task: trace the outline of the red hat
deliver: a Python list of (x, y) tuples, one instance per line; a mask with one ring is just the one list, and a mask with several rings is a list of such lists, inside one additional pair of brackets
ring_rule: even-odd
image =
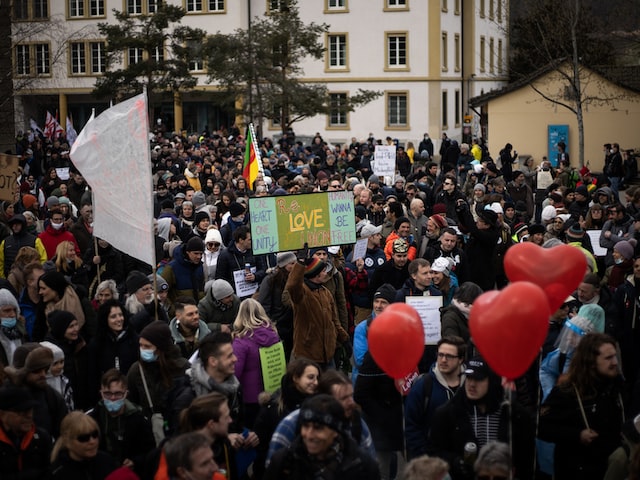
[(34, 205), (37, 203), (37, 199), (34, 195), (28, 194), (26, 194), (22, 196), (22, 202), (25, 208), (29, 209)]
[(591, 172), (590, 171), (586, 166), (583, 166), (580, 170), (579, 172), (581, 176), (590, 175)]
[(448, 226), (448, 224), (446, 220), (441, 215), (437, 214), (433, 214), (430, 218), (432, 219), (434, 223), (439, 227), (437, 228), (444, 228)]
[(433, 206), (433, 213), (436, 214), (446, 214), (446, 205), (442, 203), (438, 203)]

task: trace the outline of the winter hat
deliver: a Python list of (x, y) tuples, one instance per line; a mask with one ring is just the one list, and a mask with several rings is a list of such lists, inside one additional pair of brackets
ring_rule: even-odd
[(143, 273), (134, 269), (128, 276), (125, 282), (127, 292), (130, 296), (134, 294), (140, 289), (147, 285), (151, 285), (151, 282), (147, 276)]
[(402, 176), (399, 176), (395, 177), (394, 183), (402, 183), (404, 185), (406, 182), (405, 178)]
[(477, 183), (474, 187), (473, 190), (480, 190), (484, 193), (486, 193), (486, 189), (485, 185), (481, 183)]
[(319, 180), (324, 179), (328, 179), (328, 174), (327, 176), (326, 172), (321, 170), (321, 172), (320, 170), (316, 176), (316, 178)]
[(206, 236), (205, 237), (205, 244), (212, 243), (218, 243), (222, 246), (222, 238), (220, 233), (218, 229), (214, 228), (210, 228), (207, 232)]
[(605, 325), (605, 314), (604, 309), (600, 306), (596, 304), (586, 304), (581, 306), (577, 313), (576, 317), (582, 317), (588, 320), (593, 326), (593, 331), (601, 333), (604, 333)]
[[(186, 197), (186, 195), (184, 193), (180, 192), (174, 196), (174, 200), (179, 199), (185, 199)], [(193, 207), (193, 203), (191, 202), (188, 203), (191, 204)], [(181, 205), (184, 205), (184, 201), (183, 204)]]
[(375, 292), (373, 298), (374, 300), (380, 298), (385, 300), (390, 303), (394, 303), (396, 294), (396, 290), (390, 283), (385, 283), (379, 287)]
[(39, 346), (27, 354), (24, 365), (21, 369), (22, 373), (29, 373), (36, 372), (42, 369), (48, 370), (53, 362), (53, 352), (48, 348), (37, 345)]
[(63, 339), (66, 331), (72, 321), (76, 319), (74, 315), (70, 312), (61, 310), (52, 310), (47, 316), (47, 322), (49, 325), (50, 332), (54, 338), (59, 339)]
[(296, 255), (292, 252), (279, 252), (277, 255), (277, 265), (279, 268), (283, 268), (287, 265), (292, 263), (296, 261)]
[(194, 226), (198, 226), (200, 222), (206, 219), (210, 221), (210, 217), (208, 213), (204, 211), (200, 211), (195, 214), (194, 221)]
[(580, 185), (575, 189), (575, 193), (578, 194), (579, 194), (587, 198), (589, 198), (589, 195), (587, 187), (584, 185)]
[(530, 235), (532, 235), (540, 233), (544, 234), (546, 230), (544, 226), (540, 224), (533, 224), (529, 226), (528, 230)]
[(346, 420), (344, 416), (344, 411), (334, 397), (326, 394), (318, 394), (306, 399), (301, 406), (298, 418), (298, 424), (303, 425), (309, 423), (325, 425), (336, 432), (340, 433), (344, 432)]
[(108, 475), (106, 476), (104, 480), (139, 480), (139, 477), (134, 473), (132, 469), (128, 467), (122, 466), (113, 471)]
[(325, 252), (328, 254), (329, 254), (328, 247), (326, 246), (321, 246), (310, 249), (309, 250), (309, 255), (310, 257), (315, 255), (315, 253), (320, 252)]
[(562, 197), (559, 193), (553, 192), (551, 192), (548, 196), (550, 199), (554, 201), (554, 203), (562, 203)]
[[(504, 212), (502, 207), (500, 203), (498, 202), (493, 202), (488, 208), (497, 214), (503, 214)], [(487, 208), (486, 206), (485, 209)]]
[(367, 212), (365, 207), (361, 205), (357, 205), (355, 208), (355, 216), (361, 219), (365, 219), (367, 215)]
[(192, 200), (191, 200), (195, 208), (198, 208), (206, 204), (206, 197), (203, 191), (196, 191), (192, 196)]
[(580, 169), (579, 174), (582, 176), (590, 175), (591, 173), (588, 167), (584, 166)]
[(585, 232), (577, 221), (570, 228), (566, 230), (566, 232), (567, 236), (571, 239), (578, 239), (578, 240), (583, 238)]
[[(156, 275), (156, 279), (157, 291), (159, 292), (163, 292), (168, 290), (169, 288), (168, 282), (160, 275)], [(151, 275), (148, 275), (148, 279), (150, 280), (151, 284), (153, 284), (153, 274), (149, 274)]]
[(485, 208), (478, 213), (479, 218), (492, 227), (495, 227), (497, 224), (498, 217), (496, 212), (491, 209), (487, 209)]
[(382, 229), (382, 226), (375, 226), (375, 225), (371, 223), (366, 223), (362, 228), (360, 232), (360, 237), (362, 238), (366, 238), (376, 234), (381, 233)]
[(156, 347), (160, 351), (166, 352), (168, 350), (173, 346), (173, 341), (171, 331), (169, 327), (164, 321), (156, 320), (146, 326), (140, 333), (140, 337), (148, 341)]
[(2, 288), (0, 291), (0, 307), (11, 306), (15, 308), (18, 316), (20, 315), (20, 308), (18, 302), (14, 296), (9, 290)]
[(25, 412), (32, 409), (36, 404), (36, 402), (26, 388), (12, 385), (0, 387), (0, 411)]
[(559, 214), (555, 217), (560, 219), (564, 222), (567, 222), (571, 217), (571, 215), (567, 213), (568, 214)]
[(65, 359), (65, 355), (63, 350), (59, 347), (56, 345), (52, 343), (47, 341), (42, 341), (44, 342), (40, 342), (40, 346), (47, 348), (51, 350), (53, 354), (53, 363), (60, 361)]
[(187, 252), (203, 252), (204, 250), (204, 243), (200, 237), (194, 236), (187, 242), (185, 250)]
[(374, 174), (370, 176), (368, 180), (369, 184), (379, 184), (379, 177), (376, 175)]
[(319, 274), (326, 268), (327, 264), (316, 257), (313, 256), (305, 260), (305, 269), (304, 276), (307, 278), (314, 278)]
[(432, 210), (433, 212), (433, 214), (439, 214), (446, 215), (446, 205), (442, 203), (435, 203)]
[(28, 354), (34, 350), (40, 347), (39, 343), (35, 342), (27, 342), (17, 347), (13, 355), (11, 365), (16, 369), (20, 369), (24, 367)]
[(230, 216), (233, 218), (238, 216), (244, 213), (245, 211), (245, 207), (241, 204), (237, 202), (232, 202), (229, 207)]
[(51, 208), (59, 205), (59, 200), (57, 196), (53, 196), (53, 195), (49, 197), (48, 197), (46, 201), (46, 204), (49, 209), (51, 209)]
[(399, 238), (398, 238), (393, 241), (392, 247), (393, 253), (407, 253), (409, 248), (408, 242), (403, 239)]
[(440, 257), (435, 259), (431, 266), (431, 270), (435, 272), (442, 272), (445, 276), (449, 277), (451, 268), (452, 267), (451, 262), (448, 258), (444, 257)]
[(438, 228), (444, 228), (448, 226), (447, 221), (441, 215), (437, 214), (433, 214), (430, 218), (431, 218)]
[(41, 276), (39, 280), (46, 284), (49, 288), (54, 289), (61, 299), (63, 297), (66, 289), (69, 284), (65, 278), (62, 274), (55, 271), (49, 271)]
[(557, 214), (556, 211), (555, 207), (551, 205), (548, 205), (542, 210), (541, 215), (541, 221), (546, 222), (550, 221), (555, 218)]
[(37, 200), (35, 196), (30, 194), (26, 194), (22, 196), (22, 202), (25, 208), (29, 209), (30, 208), (37, 203)]
[(629, 241), (624, 240), (616, 242), (613, 249), (621, 255), (627, 260), (632, 259), (634, 255), (634, 247)]
[(525, 231), (528, 230), (528, 226), (526, 223), (520, 222), (514, 226), (514, 233), (517, 235), (521, 234)]
[(61, 197), (58, 197), (59, 203), (61, 205), (65, 205), (70, 206), (70, 202), (69, 198), (63, 196), (59, 196)]
[(234, 291), (231, 285), (228, 281), (221, 279), (216, 279), (211, 286), (211, 293), (215, 300), (221, 300), (229, 296), (234, 294)]

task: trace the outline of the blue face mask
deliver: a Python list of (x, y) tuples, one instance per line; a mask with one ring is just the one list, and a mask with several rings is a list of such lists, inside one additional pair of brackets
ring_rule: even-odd
[(16, 326), (17, 320), (14, 316), (14, 318), (4, 318), (4, 317), (0, 319), (0, 323), (2, 327), (9, 328), (13, 328)]
[(157, 361), (158, 358), (156, 353), (152, 350), (140, 349), (140, 358), (145, 362), (152, 362)]
[(104, 405), (107, 410), (111, 413), (115, 413), (119, 411), (123, 407), (125, 400), (126, 399), (122, 398), (124, 399), (114, 400), (103, 399)]

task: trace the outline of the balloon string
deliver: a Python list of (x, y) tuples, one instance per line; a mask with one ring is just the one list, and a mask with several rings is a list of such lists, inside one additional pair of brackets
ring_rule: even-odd
[(507, 384), (510, 388), (504, 388), (504, 398), (503, 405), (506, 405), (507, 409), (508, 417), (508, 427), (509, 449), (510, 461), (509, 476), (509, 480), (513, 480), (513, 434), (512, 411), (512, 393), (515, 388), (515, 383), (503, 377), (503, 385)]

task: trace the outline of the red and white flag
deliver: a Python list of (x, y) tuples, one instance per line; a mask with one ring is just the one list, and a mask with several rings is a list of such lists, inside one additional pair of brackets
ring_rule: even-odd
[(61, 133), (64, 133), (64, 130), (54, 116), (47, 110), (44, 132), (45, 137), (54, 140), (58, 138)]

